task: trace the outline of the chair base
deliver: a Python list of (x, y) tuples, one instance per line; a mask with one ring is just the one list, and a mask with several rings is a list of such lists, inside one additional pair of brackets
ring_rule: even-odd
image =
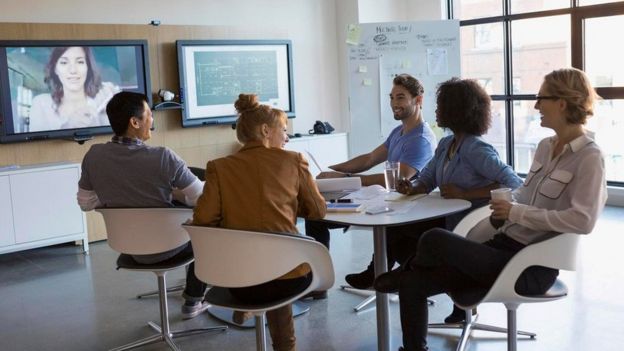
[[(213, 317), (226, 323), (232, 325), (242, 328), (255, 328), (256, 325), (254, 317), (247, 320), (242, 324), (238, 324), (232, 320), (233, 314), (233, 310), (215, 306), (210, 306), (207, 310)], [(307, 313), (310, 309), (309, 305), (299, 301), (297, 301), (292, 303), (292, 308), (293, 318), (301, 315)]]
[(128, 350), (158, 342), (165, 342), (171, 350), (178, 351), (180, 350), (172, 340), (176, 338), (199, 334), (214, 331), (223, 331), (227, 330), (228, 326), (223, 326), (200, 328), (178, 331), (172, 331), (168, 334), (163, 333), (161, 327), (155, 323), (150, 321), (148, 325), (160, 334), (155, 335), (141, 339), (110, 350), (111, 351), (121, 351)]
[[(477, 330), (507, 334), (509, 329), (500, 327), (477, 323), (478, 314), (473, 316), (470, 310), (466, 315), (467, 317), (465, 322), (457, 323), (430, 323), (428, 326), (429, 329), (458, 329), (462, 331), (456, 351), (465, 351), (470, 335), (473, 330)], [(523, 331), (517, 331), (517, 335), (527, 336), (535, 340), (536, 334), (535, 333)]]
[[(167, 288), (166, 292), (169, 293), (180, 291), (183, 291), (185, 288), (185, 283), (183, 282), (184, 283)], [(151, 291), (137, 295), (136, 298), (139, 299), (146, 297), (158, 296), (159, 293), (158, 290), (153, 290), (155, 291)]]
[[(348, 285), (341, 285), (340, 288), (345, 291), (364, 296), (367, 296), (367, 298), (353, 308), (355, 312), (359, 312), (363, 309), (368, 305), (376, 301), (376, 295), (374, 290), (367, 290), (357, 289), (352, 287)], [(399, 299), (398, 295), (394, 294), (389, 294), (389, 300), (396, 303)], [(429, 305), (434, 305), (435, 301), (430, 299), (426, 299)]]

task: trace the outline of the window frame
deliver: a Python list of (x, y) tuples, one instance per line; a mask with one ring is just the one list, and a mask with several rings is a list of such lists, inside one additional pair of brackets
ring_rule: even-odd
[[(505, 115), (507, 163), (515, 168), (514, 149), (514, 123), (513, 102), (522, 100), (535, 101), (535, 94), (513, 94), (513, 72), (511, 23), (518, 20), (563, 15), (570, 15), (571, 27), (571, 36), (570, 40), (571, 50), (571, 66), (583, 70), (585, 69), (584, 54), (584, 19), (624, 15), (624, 1), (610, 3), (579, 6), (579, 0), (570, 0), (570, 7), (555, 9), (511, 14), (511, 0), (500, 0), (503, 4), (503, 15), (463, 20), (459, 19), (460, 26), (471, 26), (492, 23), (502, 23), (503, 29), (503, 66), (504, 93), (490, 95), (493, 101), (503, 101), (505, 105)], [(624, 86), (615, 86), (613, 87), (595, 87), (596, 92), (606, 100), (613, 99), (624, 99)], [(446, 0), (447, 18), (454, 19), (453, 9), (455, 0)], [(624, 182), (616, 181), (607, 181), (609, 185), (624, 187)]]

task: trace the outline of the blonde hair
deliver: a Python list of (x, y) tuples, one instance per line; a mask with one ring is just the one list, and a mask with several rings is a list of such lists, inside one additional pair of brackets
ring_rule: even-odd
[(239, 115), (236, 124), (236, 129), (237, 139), (242, 143), (247, 143), (253, 141), (262, 141), (263, 137), (261, 130), (261, 125), (266, 124), (270, 127), (277, 127), (287, 122), (287, 117), (284, 111), (260, 104), (256, 94), (240, 94), (238, 99), (234, 105)]
[(596, 94), (586, 74), (581, 70), (574, 68), (565, 68), (553, 71), (544, 77), (544, 83), (549, 94), (562, 99), (566, 101), (567, 105), (566, 110), (567, 110), (566, 121), (571, 124), (585, 124), (588, 117), (594, 115), (593, 105), (595, 101), (601, 97)]

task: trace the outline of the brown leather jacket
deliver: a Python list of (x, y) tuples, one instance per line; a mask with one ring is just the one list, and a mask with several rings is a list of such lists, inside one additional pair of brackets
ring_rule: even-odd
[[(193, 222), (197, 225), (213, 226), (234, 229), (298, 234), (295, 224), (297, 216), (309, 219), (322, 219), (326, 214), (326, 205), (324, 199), (320, 194), (313, 178), (308, 169), (308, 164), (301, 154), (276, 148), (268, 148), (259, 142), (249, 142), (235, 154), (208, 162), (206, 172), (206, 180), (203, 193), (198, 200), (194, 211)], [(301, 265), (279, 279), (297, 278), (310, 272), (308, 265)]]

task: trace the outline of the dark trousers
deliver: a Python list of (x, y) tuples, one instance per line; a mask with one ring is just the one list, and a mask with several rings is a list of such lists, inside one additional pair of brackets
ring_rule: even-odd
[[(274, 280), (258, 285), (241, 288), (229, 288), (231, 294), (236, 298), (247, 303), (262, 304), (288, 297), (304, 290), (309, 286), (312, 280), (312, 273), (302, 277), (291, 279)], [(296, 341), (291, 304), (269, 311), (266, 314), (274, 351), (296, 351)]]
[[(407, 261), (399, 279), (400, 313), (404, 346), (406, 350), (420, 350), (425, 348), (428, 322), (427, 298), (436, 294), (471, 291), (477, 296), (483, 296), (492, 285), (506, 264), (524, 245), (502, 234), (498, 234), (492, 239), (484, 243), (473, 242), (444, 229), (437, 228), (428, 231), (422, 235), (415, 255)], [(558, 274), (558, 270), (539, 266), (533, 266), (524, 271), (516, 283), (516, 291), (521, 294), (542, 294), (552, 286)]]
[(262, 304), (288, 297), (304, 290), (309, 286), (312, 280), (312, 274), (310, 273), (305, 276), (292, 279), (277, 279), (261, 284), (253, 286), (238, 288), (231, 288), (229, 289), (232, 295), (236, 298), (247, 303)]
[[(205, 293), (208, 285), (197, 278), (194, 272), (194, 261), (187, 267), (186, 276), (186, 283), (184, 293), (183, 291), (183, 296), (187, 302), (201, 302), (204, 298)], [(180, 256), (193, 256), (193, 251), (191, 243), (190, 241), (180, 247), (170, 251), (177, 251), (178, 251), (175, 255), (171, 256), (167, 253), (171, 252), (169, 251), (159, 254), (168, 259), (174, 258)]]
[(305, 229), (306, 235), (312, 237), (318, 242), (324, 245), (329, 251), (330, 245), (330, 234), (329, 230), (332, 229), (342, 228), (346, 230), (348, 227), (347, 225), (335, 224), (322, 221), (312, 220), (305, 220)]
[[(386, 230), (387, 246), (388, 269), (391, 269), (395, 263), (401, 264), (415, 252), (421, 235), (427, 230), (438, 227), (444, 227), (445, 223), (444, 217), (432, 220), (397, 226), (389, 227)], [(310, 220), (306, 220), (305, 225), (306, 235), (311, 237), (325, 246), (329, 249), (330, 245), (330, 229), (342, 228), (346, 230), (348, 226), (339, 224), (335, 224), (322, 221)]]

